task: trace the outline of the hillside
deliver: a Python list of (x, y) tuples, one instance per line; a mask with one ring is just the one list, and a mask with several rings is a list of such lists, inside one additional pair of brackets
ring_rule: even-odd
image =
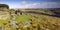
[[(21, 30), (23, 29), (24, 30), (29, 30), (27, 29), (32, 30), (32, 29), (35, 30), (48, 30), (46, 29), (51, 30), (60, 30), (60, 18), (56, 16), (55, 15), (52, 11), (48, 10), (41, 9), (37, 10), (36, 8), (36, 10), (32, 10), (31, 8), (31, 10), (27, 10), (23, 9), (24, 10), (19, 10), (21, 11), (16, 14), (14, 14), (14, 11), (9, 11), (13, 13), (9, 16), (11, 16), (10, 20), (7, 18), (9, 20), (0, 20), (0, 25), (1, 23), (0, 28), (1, 26), (4, 30), (4, 26), (7, 30), (18, 30), (16, 29)], [(22, 11), (22, 15), (21, 13)], [(7, 14), (6, 18), (7, 16), (8, 16)], [(2, 13), (3, 13), (3, 12), (2, 11)], [(5, 13), (4, 12), (4, 14), (5, 14)], [(9, 14), (9, 13), (8, 12), (8, 14)], [(4, 18), (5, 18), (5, 17), (4, 16)], [(18, 28), (17, 29), (17, 27), (18, 27)]]

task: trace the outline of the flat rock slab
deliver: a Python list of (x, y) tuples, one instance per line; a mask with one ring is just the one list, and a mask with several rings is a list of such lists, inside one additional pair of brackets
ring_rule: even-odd
[(0, 20), (6, 20), (10, 18), (9, 12), (0, 11)]

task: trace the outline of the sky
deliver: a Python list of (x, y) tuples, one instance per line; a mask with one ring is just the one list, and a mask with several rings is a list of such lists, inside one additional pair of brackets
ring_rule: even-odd
[(9, 5), (10, 8), (60, 8), (60, 0), (0, 0), (0, 4), (5, 4)]

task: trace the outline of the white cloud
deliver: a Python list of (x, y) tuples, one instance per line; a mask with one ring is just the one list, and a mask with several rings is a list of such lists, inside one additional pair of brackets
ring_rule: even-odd
[(60, 8), (60, 2), (31, 2), (23, 1), (19, 3), (21, 4), (17, 3), (11, 3), (3, 1), (4, 2), (0, 1), (0, 4), (5, 3), (3, 4), (7, 4), (11, 7), (9, 8)]
[(0, 2), (0, 5), (2, 3), (7, 4), (11, 7), (9, 8), (60, 8), (60, 2), (31, 2), (23, 1), (21, 2), (19, 3), (21, 4), (17, 3), (12, 3), (4, 2)]
[(41, 7), (44, 8), (59, 8), (60, 6), (60, 2), (47, 2), (49, 3), (45, 2), (46, 3), (42, 2), (44, 3), (40, 4), (40, 9)]
[(20, 4), (20, 8), (60, 8), (60, 2), (41, 2), (33, 3), (29, 3), (24, 1)]
[(24, 1), (20, 3), (20, 8), (33, 8), (41, 3), (29, 3)]

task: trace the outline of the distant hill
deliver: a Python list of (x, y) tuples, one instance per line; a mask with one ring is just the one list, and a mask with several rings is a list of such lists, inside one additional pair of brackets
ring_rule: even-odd
[(60, 8), (49, 8), (41, 9), (43, 8), (39, 9), (41, 8), (37, 9), (19, 9), (23, 12), (30, 13), (41, 14), (52, 16), (60, 17)]
[(56, 15), (60, 16), (60, 8), (56, 8), (56, 9), (50, 11), (52, 12)]

